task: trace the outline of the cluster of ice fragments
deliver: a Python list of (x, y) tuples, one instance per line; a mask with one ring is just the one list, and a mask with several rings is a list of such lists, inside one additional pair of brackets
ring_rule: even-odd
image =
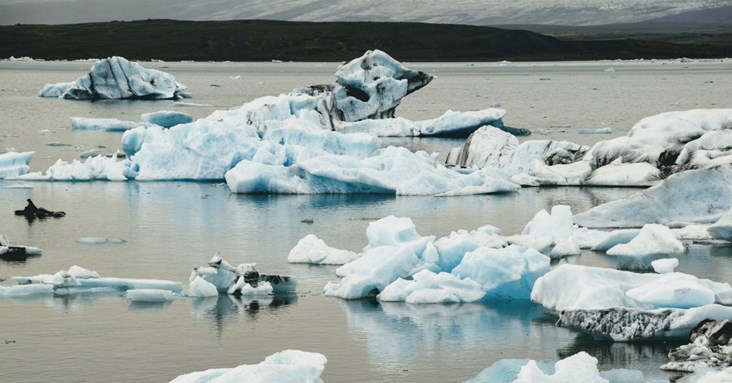
[(273, 294), (287, 294), (294, 293), (297, 286), (295, 279), (285, 275), (259, 274), (254, 263), (247, 263), (234, 266), (216, 254), (206, 266), (198, 267), (193, 270), (189, 279), (189, 290), (186, 294), (181, 283), (167, 280), (106, 277), (101, 277), (98, 273), (76, 265), (53, 274), (43, 274), (32, 276), (15, 276), (11, 278), (17, 283), (12, 286), (0, 286), (0, 297), (20, 297), (38, 294), (51, 294), (59, 295), (75, 293), (107, 293), (124, 292), (128, 300), (135, 302), (164, 302), (176, 299), (189, 297), (196, 298), (213, 297), (224, 294), (258, 297), (269, 296)]
[(288, 276), (260, 274), (256, 269), (256, 265), (252, 263), (246, 263), (234, 266), (216, 254), (206, 266), (195, 268), (192, 272), (189, 279), (190, 290), (189, 295), (193, 297), (206, 297), (217, 296), (221, 293), (233, 295), (252, 296), (270, 295), (276, 293), (294, 293), (297, 285), (294, 278)]
[(175, 77), (167, 73), (158, 70), (145, 68), (137, 63), (131, 62), (124, 58), (115, 56), (95, 62), (87, 75), (81, 77), (74, 82), (66, 83), (46, 84), (38, 95), (42, 97), (55, 97), (79, 100), (112, 99), (176, 99), (190, 96), (185, 86), (175, 81)]

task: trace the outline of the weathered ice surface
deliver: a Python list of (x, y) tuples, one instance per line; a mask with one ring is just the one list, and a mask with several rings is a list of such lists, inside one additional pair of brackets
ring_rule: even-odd
[[(671, 353), (672, 360), (677, 361), (681, 360), (688, 361), (691, 355), (700, 352), (691, 350), (695, 347), (710, 347), (717, 344), (718, 348), (728, 345), (731, 334), (732, 324), (727, 320), (732, 318), (732, 308), (713, 304), (685, 310), (681, 309), (670, 309), (644, 310), (624, 308), (615, 308), (599, 310), (567, 310), (560, 313), (557, 325), (586, 332), (599, 339), (611, 339), (615, 341), (625, 341), (663, 339), (684, 339), (692, 332), (692, 344), (680, 347)], [(694, 335), (699, 331), (700, 323), (704, 323), (713, 319), (721, 321), (713, 323), (727, 323), (723, 329), (721, 325), (713, 329), (702, 329), (702, 335)], [(732, 354), (722, 359), (727, 361), (726, 367), (732, 360)], [(668, 368), (684, 371), (690, 371), (694, 369), (683, 369), (679, 365), (675, 368)], [(727, 350), (721, 350), (728, 353), (732, 352), (732, 346)]]
[(668, 354), (671, 361), (661, 366), (662, 370), (672, 371), (693, 372), (699, 369), (703, 369), (710, 368), (718, 370), (729, 368), (732, 364), (732, 344), (729, 343), (732, 338), (732, 323), (728, 320), (703, 320), (691, 332), (689, 339), (691, 343), (677, 347)]
[(732, 168), (726, 165), (707, 169), (692, 170), (673, 175), (657, 185), (622, 199), (600, 205), (574, 216), (574, 222), (580, 226), (600, 228), (640, 227), (648, 223), (656, 223), (671, 226), (681, 226), (692, 223), (710, 223), (715, 222), (732, 207)]
[(70, 83), (46, 84), (38, 95), (42, 97), (55, 97), (78, 100), (113, 99), (150, 99), (154, 100), (190, 97), (185, 86), (176, 82), (174, 76), (158, 70), (145, 68), (137, 63), (131, 62), (122, 57), (116, 56), (101, 60), (94, 64), (89, 73)]
[[(670, 175), (693, 169), (703, 169), (732, 164), (732, 109), (698, 109), (670, 112), (644, 118), (632, 127), (627, 136), (598, 142), (590, 150), (575, 144), (565, 143), (561, 145), (534, 144), (532, 140), (520, 144), (539, 147), (545, 146), (543, 150), (521, 161), (523, 167), (508, 169), (512, 176), (517, 177), (523, 185), (545, 185), (651, 186)], [(453, 149), (447, 159), (447, 165), (474, 168), (501, 165), (501, 157), (504, 163), (517, 156), (519, 151), (514, 142), (502, 138), (499, 134), (476, 131), (462, 147)]]

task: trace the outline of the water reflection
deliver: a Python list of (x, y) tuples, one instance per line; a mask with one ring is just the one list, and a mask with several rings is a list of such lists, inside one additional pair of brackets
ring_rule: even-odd
[[(411, 367), (413, 362), (425, 354), (437, 353), (449, 355), (463, 355), (472, 351), (507, 354), (526, 355), (529, 349), (541, 348), (546, 337), (554, 337), (565, 332), (545, 320), (545, 311), (543, 307), (529, 302), (517, 302), (413, 305), (405, 303), (380, 303), (374, 300), (363, 299), (359, 300), (338, 300), (346, 315), (349, 328), (354, 332), (365, 335), (370, 357), (376, 365), (391, 366), (396, 360), (407, 366), (393, 366), (397, 368)], [(526, 342), (516, 342), (517, 339), (526, 339)]]
[(668, 354), (671, 350), (686, 342), (623, 342), (599, 341), (586, 334), (579, 334), (571, 344), (557, 350), (557, 359), (566, 358), (579, 352), (584, 351), (598, 359), (598, 367), (601, 371), (616, 368), (634, 369), (643, 371), (647, 381), (661, 382), (667, 382), (673, 378), (674, 374), (661, 371), (659, 366), (669, 361)]
[(282, 295), (273, 295), (258, 297), (251, 297), (235, 296), (226, 294), (215, 297), (197, 298), (191, 299), (191, 309), (193, 317), (198, 320), (210, 321), (220, 338), (223, 333), (225, 326), (231, 322), (236, 322), (243, 317), (247, 319), (255, 320), (259, 318), (261, 314), (270, 314), (276, 311), (281, 310), (297, 303), (298, 296), (294, 294)]

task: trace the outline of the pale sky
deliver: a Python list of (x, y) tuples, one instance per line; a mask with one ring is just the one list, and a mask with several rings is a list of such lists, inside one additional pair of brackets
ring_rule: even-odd
[(279, 20), (320, 21), (409, 21), (485, 25), (514, 24), (541, 24), (590, 25), (641, 21), (692, 10), (730, 5), (729, 0), (451, 0), (369, 0), (213, 0), (204, 2), (199, 0), (0, 0), (0, 25), (21, 23), (56, 24), (119, 20), (125, 21), (158, 18), (186, 20), (274, 19)]

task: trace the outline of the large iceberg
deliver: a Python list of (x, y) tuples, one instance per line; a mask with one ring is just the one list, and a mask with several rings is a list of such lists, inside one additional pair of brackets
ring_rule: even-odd
[(43, 180), (174, 180), (225, 181), (233, 193), (384, 193), (406, 195), (439, 195), (446, 196), (516, 191), (519, 187), (501, 171), (492, 168), (467, 174), (446, 168), (438, 162), (437, 155), (394, 147), (381, 148), (381, 141), (374, 135), (448, 135), (475, 129), (487, 124), (502, 128), (505, 110), (493, 108), (462, 113), (449, 111), (435, 119), (414, 122), (394, 117), (394, 111), (403, 97), (429, 83), (432, 76), (406, 68), (385, 53), (376, 49), (339, 67), (335, 84), (296, 89), (289, 94), (259, 98), (234, 109), (216, 111), (207, 117), (193, 122), (177, 124), (168, 129), (156, 126), (139, 126), (124, 133), (121, 146), (128, 159), (96, 158), (81, 162), (57, 162), (48, 172), (25, 175), (24, 179)]
[(684, 336), (703, 319), (732, 319), (732, 308), (724, 306), (732, 303), (732, 288), (729, 284), (716, 282), (677, 272), (660, 274), (638, 273), (602, 268), (564, 264), (554, 269), (537, 280), (531, 293), (532, 300), (557, 313), (559, 317), (558, 325), (577, 329), (591, 334), (595, 337), (623, 341), (638, 339), (679, 338)]
[(177, 82), (174, 76), (158, 70), (145, 68), (137, 63), (131, 62), (122, 57), (115, 56), (101, 60), (94, 64), (87, 75), (81, 77), (74, 82), (68, 83), (46, 84), (38, 95), (42, 97), (55, 97), (78, 100), (115, 99), (150, 99), (154, 100), (167, 99), (176, 99), (190, 96), (185, 86)]
[[(447, 165), (474, 168), (490, 166), (506, 168), (508, 172), (523, 184), (528, 185), (556, 184), (563, 185), (636, 186), (651, 186), (669, 175), (692, 169), (704, 169), (732, 163), (732, 144), (732, 109), (698, 109), (670, 112), (644, 118), (632, 127), (627, 136), (598, 142), (590, 148), (570, 143), (559, 143), (552, 141), (527, 141), (519, 145), (496, 129), (481, 129), (472, 134), (462, 147), (453, 149), (447, 159)], [(544, 148), (540, 152), (525, 153), (524, 146), (535, 146)], [(522, 167), (511, 166), (516, 163)]]
[(253, 365), (244, 364), (233, 368), (218, 368), (181, 375), (170, 381), (170, 383), (218, 383), (237, 382), (260, 383), (285, 382), (298, 383), (324, 383), (321, 378), (327, 359), (323, 354), (294, 350), (286, 350), (271, 355), (259, 364)]

